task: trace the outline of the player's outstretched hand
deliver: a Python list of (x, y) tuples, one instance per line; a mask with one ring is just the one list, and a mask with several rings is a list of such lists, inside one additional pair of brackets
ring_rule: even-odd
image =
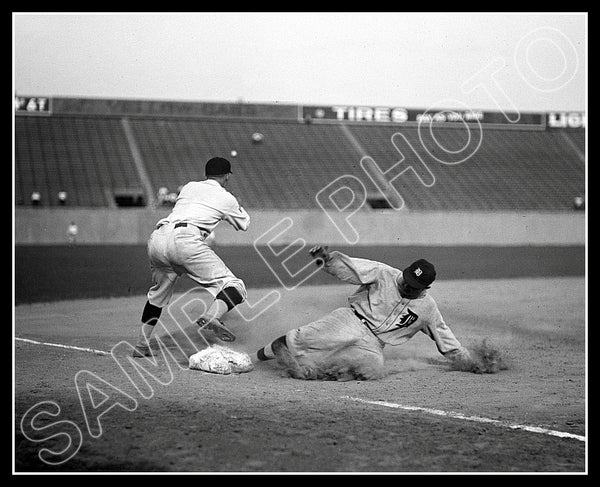
[(330, 258), (328, 250), (328, 246), (317, 245), (311, 248), (309, 252), (311, 257), (315, 259), (317, 265), (323, 265), (323, 263), (328, 261)]
[(471, 353), (466, 356), (459, 356), (454, 359), (452, 365), (452, 369), (461, 371), (470, 372), (477, 374), (494, 374), (500, 371), (508, 368), (504, 361), (500, 351), (491, 346), (487, 342), (484, 338), (482, 342), (471, 347)]

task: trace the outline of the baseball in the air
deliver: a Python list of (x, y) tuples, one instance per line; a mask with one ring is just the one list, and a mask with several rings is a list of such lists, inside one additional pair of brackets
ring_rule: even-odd
[(231, 156), (234, 157), (238, 156), (237, 155), (237, 151), (236, 150), (232, 150), (231, 152)]

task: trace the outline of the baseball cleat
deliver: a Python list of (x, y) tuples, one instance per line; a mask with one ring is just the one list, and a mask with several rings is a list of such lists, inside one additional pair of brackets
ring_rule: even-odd
[(149, 347), (136, 345), (131, 355), (135, 358), (152, 357), (153, 355)]
[(208, 322), (203, 318), (197, 319), (197, 323), (202, 329), (206, 329), (212, 331), (221, 341), (230, 342), (235, 341), (236, 337), (220, 320), (214, 319)]

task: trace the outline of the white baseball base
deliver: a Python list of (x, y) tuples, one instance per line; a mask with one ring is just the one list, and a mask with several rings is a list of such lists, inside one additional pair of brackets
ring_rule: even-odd
[(243, 373), (252, 371), (254, 366), (249, 355), (243, 352), (238, 352), (218, 344), (214, 344), (194, 354), (189, 357), (189, 368), (207, 372), (227, 375), (233, 373)]

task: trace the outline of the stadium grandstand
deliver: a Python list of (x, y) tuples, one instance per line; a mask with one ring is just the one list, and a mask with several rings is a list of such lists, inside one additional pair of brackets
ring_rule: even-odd
[(219, 253), (253, 287), (284, 285), (291, 289), (302, 283), (331, 283), (306, 262), (306, 246), (320, 243), (399, 266), (407, 256), (427, 256), (437, 263), (442, 278), (582, 275), (585, 271), (586, 114), (575, 112), (504, 114), (500, 112), (408, 109), (401, 107), (305, 106), (301, 105), (26, 97), (17, 97), (14, 123), (15, 282), (17, 302), (138, 294), (144, 294), (150, 286), (145, 244), (157, 221), (168, 215), (183, 183), (204, 179), (204, 164), (216, 155), (231, 159), (234, 173), (228, 187), (249, 211), (252, 222), (247, 232), (236, 232), (227, 224), (218, 225), (212, 237)]
[[(523, 114), (518, 123), (511, 123), (499, 113), (476, 112), (470, 121), (438, 121), (420, 126), (417, 122), (423, 111), (392, 108), (381, 121), (374, 121), (372, 108), (318, 107), (273, 104), (267, 105), (119, 100), (52, 99), (38, 104), (39, 97), (21, 97), (15, 117), (15, 203), (19, 208), (33, 205), (31, 194), (39, 193), (38, 207), (70, 206), (81, 207), (156, 206), (160, 188), (174, 194), (186, 181), (203, 179), (203, 163), (217, 154), (231, 159), (235, 169), (230, 188), (248, 208), (290, 210), (319, 208), (316, 193), (335, 179), (346, 175), (361, 181), (370, 198), (365, 210), (386, 207), (386, 197), (373, 174), (360, 163), (367, 158), (402, 196), (405, 209), (423, 211), (572, 211), (575, 199), (585, 197), (585, 117), (581, 113)], [(396, 123), (394, 118), (400, 109), (403, 116)]]

